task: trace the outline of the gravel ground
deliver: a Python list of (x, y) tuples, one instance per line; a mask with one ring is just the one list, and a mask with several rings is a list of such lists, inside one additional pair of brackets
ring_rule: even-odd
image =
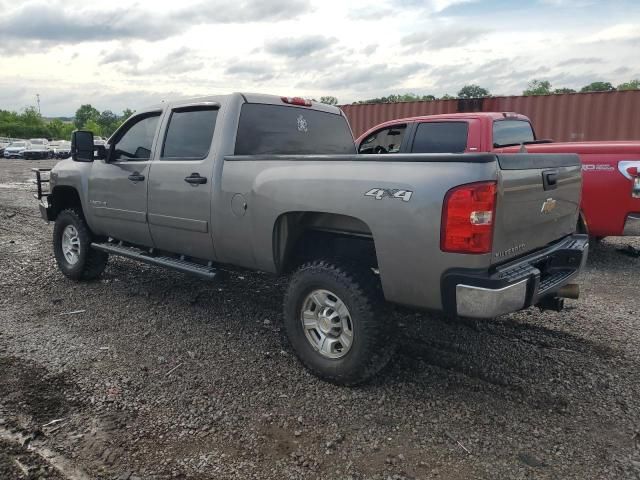
[(605, 239), (591, 252), (587, 270), (581, 275), (583, 297), (558, 314), (531, 309), (493, 321), (452, 321), (441, 316), (395, 310), (402, 329), (400, 350), (393, 364), (370, 385), (349, 389), (326, 384), (307, 374), (283, 343), (280, 322), (284, 280), (257, 273), (233, 273), (221, 282), (210, 284), (176, 273), (114, 257), (100, 281), (74, 284), (55, 268), (51, 246), (52, 227), (41, 220), (29, 189), (30, 167), (52, 165), (54, 161), (0, 161), (0, 478), (134, 479), (188, 478), (193, 479), (388, 479), (498, 479), (640, 479), (640, 334), (637, 304), (640, 260), (618, 251), (628, 244), (640, 249), (640, 239)]

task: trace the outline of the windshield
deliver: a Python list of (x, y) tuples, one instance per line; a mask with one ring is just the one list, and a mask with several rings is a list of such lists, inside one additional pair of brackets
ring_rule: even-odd
[(10, 147), (24, 147), (26, 146), (25, 142), (15, 142), (10, 144)]
[(45, 143), (41, 140), (32, 140), (31, 143), (33, 145), (42, 145)]
[(535, 142), (535, 136), (530, 123), (524, 120), (499, 120), (494, 122), (493, 127), (493, 139), (494, 147), (513, 145), (518, 145), (524, 143)]

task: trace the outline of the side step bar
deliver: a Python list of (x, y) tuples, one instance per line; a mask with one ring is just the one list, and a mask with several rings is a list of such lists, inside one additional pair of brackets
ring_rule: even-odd
[(213, 280), (217, 274), (217, 270), (212, 267), (176, 258), (164, 256), (154, 256), (143, 250), (137, 248), (110, 242), (98, 243), (93, 242), (90, 246), (97, 250), (133, 259), (144, 263), (166, 267), (184, 273), (195, 275), (208, 280)]

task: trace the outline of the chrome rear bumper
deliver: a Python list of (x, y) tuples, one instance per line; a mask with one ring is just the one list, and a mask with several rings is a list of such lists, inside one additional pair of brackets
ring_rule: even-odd
[(443, 304), (445, 312), (457, 316), (477, 318), (491, 318), (520, 310), (539, 303), (542, 299), (556, 296), (559, 289), (570, 282), (580, 271), (586, 263), (588, 248), (588, 236), (575, 234), (563, 239), (555, 244), (527, 256), (487, 270), (461, 269), (453, 269), (443, 275), (442, 284)]

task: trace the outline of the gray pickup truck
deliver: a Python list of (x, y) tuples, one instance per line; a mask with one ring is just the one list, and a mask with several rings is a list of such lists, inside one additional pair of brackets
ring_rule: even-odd
[(53, 240), (55, 258), (63, 274), (74, 280), (92, 280), (103, 272), (109, 255), (118, 255), (211, 279), (231, 266), (291, 275), (284, 301), (284, 324), (291, 345), (302, 363), (319, 377), (340, 384), (359, 384), (376, 374), (392, 358), (396, 328), (383, 300), (417, 308), (442, 311), (453, 316), (490, 318), (535, 305), (560, 308), (562, 297), (575, 297), (575, 284), (569, 284), (586, 260), (587, 236), (574, 234), (580, 200), (581, 168), (577, 155), (477, 154), (357, 155), (348, 121), (338, 108), (297, 98), (235, 93), (230, 95), (169, 102), (137, 112), (114, 133), (106, 146), (94, 144), (91, 132), (74, 132), (71, 158), (60, 162), (51, 170), (49, 194), (41, 194), (40, 209), (46, 221), (55, 221)]

